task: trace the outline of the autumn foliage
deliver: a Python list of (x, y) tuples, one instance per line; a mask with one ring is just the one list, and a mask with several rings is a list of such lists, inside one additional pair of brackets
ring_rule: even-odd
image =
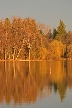
[(45, 60), (52, 59), (56, 58), (56, 59), (69, 57), (72, 58), (72, 51), (70, 49), (72, 45), (71, 41), (72, 39), (72, 35), (69, 31), (69, 33), (66, 33), (65, 27), (64, 23), (60, 20), (60, 24), (57, 29), (57, 31), (55, 28), (52, 34), (51, 31), (50, 27), (46, 25), (39, 22), (37, 23), (35, 20), (28, 17), (28, 18), (23, 19), (19, 17), (12, 17), (14, 18), (10, 19), (7, 18), (3, 20), (0, 20), (0, 60), (11, 60), (9, 59), (17, 60), (21, 59), (24, 60)]

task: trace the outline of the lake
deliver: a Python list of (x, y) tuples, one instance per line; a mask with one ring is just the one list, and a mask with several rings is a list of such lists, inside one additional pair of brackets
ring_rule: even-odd
[(28, 61), (0, 61), (0, 108), (71, 108), (72, 106), (72, 61), (68, 61), (64, 60), (66, 61)]

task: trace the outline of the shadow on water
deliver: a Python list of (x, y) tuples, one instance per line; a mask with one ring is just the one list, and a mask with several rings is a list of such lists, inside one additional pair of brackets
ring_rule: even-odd
[(41, 99), (51, 95), (53, 90), (54, 93), (58, 93), (60, 97), (60, 100), (63, 101), (65, 99), (66, 93), (68, 86), (71, 90), (72, 88), (72, 61), (28, 61), (25, 62), (21, 61), (3, 61), (5, 62), (0, 62), (0, 102), (4, 102), (5, 100), (6, 104), (8, 104), (12, 101), (16, 104), (26, 103), (31, 104), (29, 103), (34, 103), (39, 99)]

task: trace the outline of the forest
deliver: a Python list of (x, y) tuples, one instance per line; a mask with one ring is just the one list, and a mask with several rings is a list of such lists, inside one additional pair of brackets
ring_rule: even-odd
[(54, 60), (71, 59), (72, 59), (72, 32), (70, 31), (67, 32), (66, 30), (66, 26), (62, 20), (59, 21), (59, 24), (57, 28), (53, 28), (52, 32), (51, 29), (49, 25), (43, 24), (39, 22), (36, 22), (36, 20), (28, 17), (28, 18), (23, 19), (19, 17), (12, 17), (11, 19), (7, 18), (0, 20), (0, 60), (50, 60), (50, 59)]

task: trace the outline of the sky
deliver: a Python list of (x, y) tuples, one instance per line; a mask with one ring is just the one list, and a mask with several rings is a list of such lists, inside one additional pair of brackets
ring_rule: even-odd
[(69, 31), (69, 30), (72, 31), (72, 0), (0, 0), (0, 20), (5, 18), (8, 17), (6, 18), (11, 18), (13, 16), (24, 18), (25, 18), (29, 17), (36, 20), (36, 22), (40, 22), (47, 25), (51, 27), (51, 30), (53, 30), (53, 28), (57, 28), (59, 24), (60, 18), (63, 21), (66, 26), (66, 30)]

